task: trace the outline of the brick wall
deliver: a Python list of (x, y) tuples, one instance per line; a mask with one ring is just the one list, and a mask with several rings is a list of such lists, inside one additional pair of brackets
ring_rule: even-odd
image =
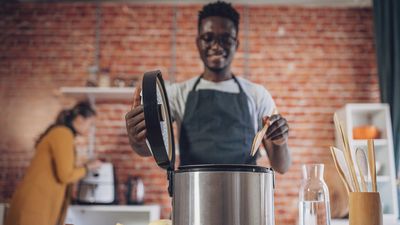
[[(238, 6), (242, 19), (240, 34), (241, 44), (234, 63), (234, 72), (267, 87), (273, 96), (281, 113), (288, 119), (290, 126), (290, 145), (294, 164), (286, 175), (277, 175), (275, 207), (277, 224), (294, 224), (297, 216), (297, 197), (300, 180), (300, 167), (301, 163), (326, 161), (329, 157), (328, 146), (334, 144), (332, 113), (346, 103), (355, 102), (377, 102), (379, 98), (376, 70), (371, 9), (355, 8), (318, 8), (255, 6)], [(41, 4), (25, 4), (3, 4), (0, 8), (0, 155), (0, 202), (8, 201), (25, 171), (34, 152), (33, 146), (35, 138), (48, 126), (62, 107), (71, 106), (75, 100), (61, 95), (59, 88), (63, 86), (84, 86), (89, 73), (88, 68), (95, 63), (96, 4), (87, 3)], [(202, 68), (194, 43), (199, 5), (157, 5), (119, 4), (103, 3), (101, 7), (102, 20), (100, 24), (100, 66), (110, 68), (111, 78), (138, 79), (146, 70), (161, 69), (167, 79), (181, 81), (198, 75)], [(132, 152), (128, 145), (123, 118), (131, 103), (121, 101), (97, 103), (98, 117), (96, 139), (96, 152), (103, 158), (114, 163), (117, 171), (121, 203), (125, 203), (125, 183), (129, 175), (137, 175), (142, 177), (146, 186), (146, 203), (157, 203), (163, 206), (162, 217), (167, 218), (170, 212), (170, 201), (166, 191), (167, 186), (165, 172), (158, 168), (151, 158), (141, 158)]]

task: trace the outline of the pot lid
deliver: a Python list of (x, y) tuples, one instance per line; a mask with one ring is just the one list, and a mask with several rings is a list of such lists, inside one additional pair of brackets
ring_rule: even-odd
[(255, 165), (239, 164), (204, 164), (202, 165), (192, 165), (180, 166), (176, 172), (175, 170), (176, 173), (189, 172), (241, 172), (248, 172), (269, 173), (274, 173), (272, 169), (260, 166)]
[(175, 155), (174, 136), (173, 138), (172, 120), (170, 116), (170, 109), (167, 94), (162, 77), (161, 71), (157, 70), (158, 71), (151, 71), (144, 74), (142, 86), (142, 95), (143, 105), (146, 127), (146, 143), (157, 163), (160, 167), (169, 170), (174, 170)]

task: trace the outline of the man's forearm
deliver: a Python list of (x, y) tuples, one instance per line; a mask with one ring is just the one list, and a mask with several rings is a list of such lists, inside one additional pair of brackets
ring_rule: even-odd
[(272, 168), (278, 172), (282, 174), (288, 171), (289, 168), (291, 164), (291, 158), (290, 153), (287, 142), (286, 142), (282, 144), (275, 144), (271, 141), (267, 143), (263, 143), (266, 148), (267, 152)]

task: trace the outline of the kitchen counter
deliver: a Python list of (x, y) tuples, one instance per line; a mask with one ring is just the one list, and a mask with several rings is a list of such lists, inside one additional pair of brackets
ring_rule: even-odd
[(82, 225), (94, 224), (97, 225), (115, 225), (116, 223), (120, 223), (126, 225), (148, 225), (152, 221), (160, 219), (160, 205), (71, 205), (68, 210), (66, 221), (67, 224)]
[[(383, 220), (383, 225), (400, 225), (400, 221), (398, 220), (396, 220), (390, 217), (385, 217), (384, 215)], [(331, 225), (349, 225), (349, 223), (348, 219), (335, 219), (331, 220)]]

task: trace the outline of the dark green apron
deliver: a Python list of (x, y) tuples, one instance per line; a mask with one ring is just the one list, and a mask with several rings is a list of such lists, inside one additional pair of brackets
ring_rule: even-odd
[(237, 83), (240, 91), (239, 93), (230, 93), (213, 90), (195, 90), (201, 78), (200, 76), (195, 83), (193, 89), (189, 92), (180, 131), (180, 165), (219, 164), (256, 164), (256, 157), (250, 157), (250, 150), (255, 133), (248, 106), (247, 97), (237, 79), (233, 76), (234, 81)]

